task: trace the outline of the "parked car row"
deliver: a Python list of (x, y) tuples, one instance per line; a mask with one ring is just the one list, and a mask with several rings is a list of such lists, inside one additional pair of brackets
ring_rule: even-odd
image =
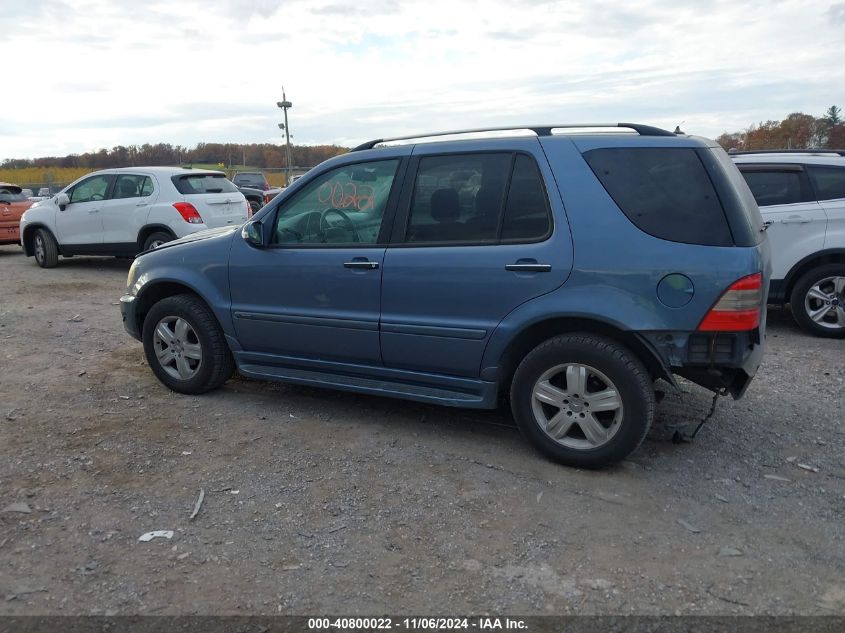
[(818, 336), (845, 337), (845, 158), (834, 152), (726, 153), (712, 141), (636, 124), (620, 124), (602, 134), (576, 126), (520, 128), (518, 133), (469, 139), (446, 133), (370, 142), (317, 166), (273, 198), (262, 175), (237, 173), (231, 183), (219, 172), (158, 167), (108, 170), (88, 175), (23, 214), (17, 239), (42, 268), (55, 266), (60, 255), (91, 254), (136, 255), (120, 304), (126, 331), (142, 342), (149, 366), (162, 383), (178, 393), (198, 394), (220, 387), (236, 369), (245, 376), (470, 408), (493, 408), (506, 401), (525, 436), (543, 453), (563, 463), (594, 468), (623, 459), (641, 443), (654, 417), (655, 381), (682, 376), (719, 394), (741, 398), (756, 373), (764, 348), (766, 303), (790, 302), (798, 324)]

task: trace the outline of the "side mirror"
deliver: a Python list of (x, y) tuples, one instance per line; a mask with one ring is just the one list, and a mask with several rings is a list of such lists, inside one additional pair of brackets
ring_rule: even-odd
[(70, 203), (68, 195), (64, 193), (57, 194), (55, 199), (56, 203), (60, 209), (60, 210), (64, 211), (67, 205)]
[(244, 225), (241, 232), (242, 237), (249, 245), (259, 248), (264, 248), (263, 224), (258, 221), (252, 221)]

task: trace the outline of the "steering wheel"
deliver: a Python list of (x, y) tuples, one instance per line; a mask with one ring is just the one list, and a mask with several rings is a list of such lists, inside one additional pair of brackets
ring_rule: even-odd
[(104, 196), (101, 194), (94, 193), (93, 195), (92, 193), (90, 200), (93, 201), (99, 201), (103, 200)]
[(325, 236), (329, 230), (335, 228), (328, 223), (327, 217), (332, 214), (335, 214), (341, 217), (346, 228), (352, 233), (352, 242), (360, 242), (360, 238), (351, 219), (342, 210), (335, 208), (328, 208), (322, 212), (320, 216), (319, 227), (320, 233)]

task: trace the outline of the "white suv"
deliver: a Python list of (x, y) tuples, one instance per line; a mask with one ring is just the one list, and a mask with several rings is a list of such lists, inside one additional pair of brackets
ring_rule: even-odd
[(771, 244), (773, 271), (770, 286), (769, 303), (791, 304), (793, 316), (801, 327), (815, 335), (836, 338), (845, 338), (845, 150), (804, 150), (789, 151), (735, 152), (731, 155), (745, 178), (760, 208)]
[(34, 256), (39, 266), (49, 268), (58, 265), (58, 256), (91, 255), (133, 256), (161, 244), (202, 230), (243, 224), (251, 214), (250, 206), (235, 186), (220, 172), (164, 167), (106, 169), (89, 174), (69, 185), (56, 195), (25, 212), (20, 223), (22, 245), (27, 256)]

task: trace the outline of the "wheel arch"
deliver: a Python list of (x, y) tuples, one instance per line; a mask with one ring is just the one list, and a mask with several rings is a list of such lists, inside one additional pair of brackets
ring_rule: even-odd
[(35, 233), (39, 229), (44, 229), (50, 233), (56, 241), (59, 254), (62, 254), (62, 248), (57, 239), (54, 231), (50, 229), (50, 227), (43, 223), (39, 222), (34, 224), (28, 224), (25, 228), (23, 233), (21, 236), (21, 245), (24, 252), (27, 257), (34, 256), (34, 251), (33, 242)]
[(188, 294), (195, 296), (207, 306), (212, 314), (216, 315), (212, 307), (196, 289), (185, 283), (177, 281), (164, 280), (149, 284), (141, 289), (137, 296), (135, 309), (137, 322), (139, 329), (143, 332), (144, 322), (148, 313), (152, 306), (163, 299), (173, 296)]
[(796, 282), (807, 272), (816, 267), (832, 263), (840, 263), (845, 264), (845, 248), (834, 248), (819, 251), (802, 259), (792, 267), (784, 279), (781, 298), (783, 303), (789, 303), (791, 294)]
[(150, 235), (156, 232), (164, 232), (170, 235), (173, 239), (177, 239), (177, 237), (171, 228), (163, 224), (148, 224), (141, 228), (138, 233), (137, 242), (139, 253), (143, 250), (144, 243)]
[(497, 369), (497, 378), (499, 382), (500, 393), (507, 393), (517, 367), (523, 358), (540, 343), (558, 335), (576, 333), (595, 334), (612, 340), (626, 347), (641, 361), (652, 376), (661, 378), (675, 385), (674, 378), (660, 355), (647, 340), (633, 332), (624, 330), (608, 322), (596, 319), (580, 317), (559, 316), (541, 320), (525, 326), (511, 340), (500, 357)]

